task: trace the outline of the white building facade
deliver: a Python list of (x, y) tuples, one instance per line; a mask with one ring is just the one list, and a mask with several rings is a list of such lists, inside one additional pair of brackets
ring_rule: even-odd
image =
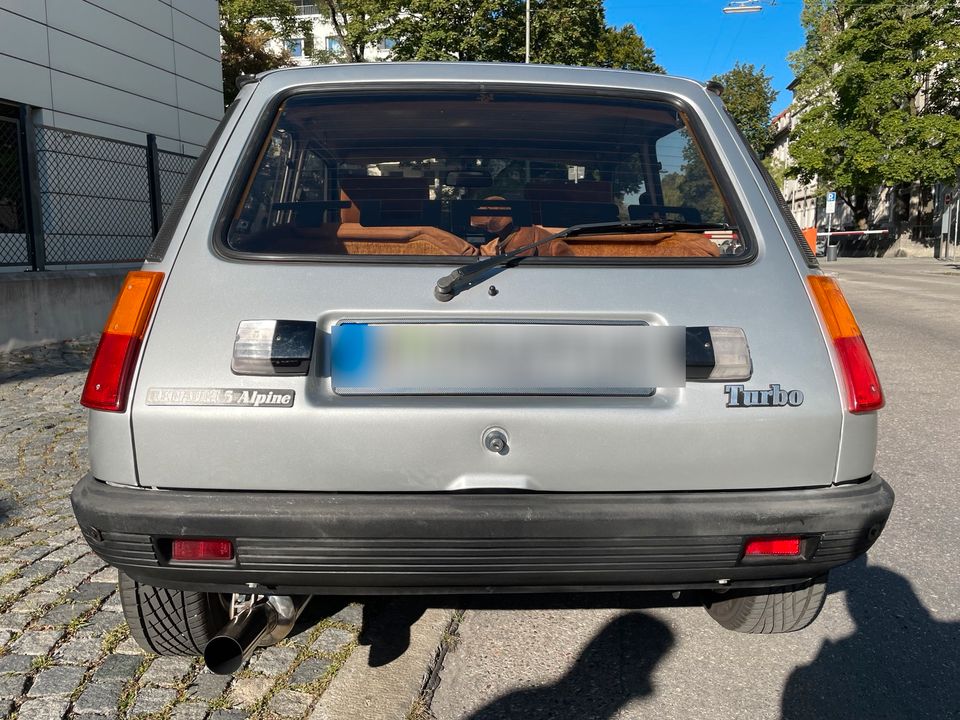
[(220, 57), (218, 5), (216, 0), (0, 0), (0, 101), (32, 107), (34, 123), (132, 142), (142, 142), (145, 133), (155, 134), (160, 148), (193, 155), (199, 154), (223, 114), (222, 79)]
[[(798, 179), (785, 176), (781, 190), (785, 200), (801, 228), (814, 227), (817, 223), (817, 182), (801, 183)], [(792, 105), (775, 117), (772, 122), (774, 137), (774, 143), (768, 154), (780, 170), (785, 170), (792, 165), (789, 149), (790, 140), (789, 136), (794, 124), (794, 112)]]
[[(854, 239), (858, 246), (857, 251), (884, 253), (893, 248), (900, 250), (908, 247), (911, 255), (939, 254), (940, 243), (947, 234), (945, 216), (950, 219), (951, 208), (945, 199), (956, 198), (960, 191), (952, 192), (952, 186), (939, 183), (931, 188), (922, 189), (919, 183), (900, 185), (895, 188), (880, 186), (871, 191), (868, 201), (869, 215), (867, 223), (871, 230), (885, 230), (887, 235), (875, 236), (872, 242)], [(817, 227), (822, 230), (829, 226), (825, 211), (825, 193), (835, 188), (821, 188), (816, 179), (806, 184), (785, 174), (781, 189), (787, 205), (802, 228)], [(778, 169), (785, 170), (794, 165), (790, 153), (790, 136), (801, 112), (795, 102), (772, 119), (774, 143), (768, 154)], [(855, 229), (854, 216), (849, 207), (837, 197), (836, 212), (829, 222), (834, 230)], [(956, 203), (955, 212), (960, 213), (960, 203)]]
[(0, 0), (0, 269), (42, 268), (140, 261), (190, 169), (217, 126), (223, 111), (218, 0)]
[[(311, 22), (315, 49), (324, 50), (336, 56), (342, 54), (342, 47), (333, 24), (326, 15), (320, 12), (320, 7), (317, 3), (306, 0), (294, 0), (298, 16)], [(364, 60), (369, 61), (384, 61), (390, 59), (393, 42), (386, 38), (374, 46), (369, 46), (364, 49)], [(293, 61), (302, 66), (313, 64), (305, 38), (294, 38), (288, 46)]]

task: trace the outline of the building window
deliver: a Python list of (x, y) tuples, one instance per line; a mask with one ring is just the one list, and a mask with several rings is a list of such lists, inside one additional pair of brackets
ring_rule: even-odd
[(315, 15), (320, 14), (316, 3), (309, 0), (294, 0), (295, 9), (298, 16), (311, 15)]
[(326, 36), (326, 49), (328, 52), (337, 53), (337, 54), (342, 53), (343, 49), (339, 37), (335, 36)]
[(303, 57), (304, 51), (304, 38), (295, 38), (287, 41), (287, 48), (291, 55), (296, 58)]
[(377, 46), (378, 50), (392, 50), (396, 44), (396, 40), (392, 38), (383, 38), (378, 41)]

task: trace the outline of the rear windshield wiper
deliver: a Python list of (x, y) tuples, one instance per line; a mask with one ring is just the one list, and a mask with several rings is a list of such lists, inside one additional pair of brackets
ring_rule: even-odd
[(434, 289), (434, 296), (441, 302), (449, 301), (463, 290), (476, 285), (476, 278), (491, 269), (501, 266), (507, 267), (519, 261), (524, 253), (557, 239), (582, 234), (613, 232), (634, 232), (653, 233), (671, 231), (735, 230), (736, 228), (724, 223), (695, 223), (649, 220), (638, 220), (583, 224), (575, 225), (522, 246), (506, 253), (463, 265), (438, 280)]

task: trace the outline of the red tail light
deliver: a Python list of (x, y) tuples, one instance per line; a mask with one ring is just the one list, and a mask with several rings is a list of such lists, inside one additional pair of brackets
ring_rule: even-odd
[(760, 556), (764, 555), (779, 556), (798, 556), (801, 552), (801, 541), (800, 537), (780, 537), (776, 538), (753, 538), (747, 541), (744, 551), (744, 556)]
[(233, 559), (233, 546), (231, 541), (220, 539), (176, 539), (172, 541), (171, 559), (177, 561), (220, 561)]
[(876, 410), (884, 406), (884, 399), (879, 379), (868, 349), (853, 315), (836, 281), (831, 277), (810, 275), (808, 282), (827, 329), (833, 341), (844, 376), (847, 395), (847, 405), (850, 412), (859, 413)]
[(125, 409), (134, 367), (163, 276), (160, 272), (136, 271), (128, 273), (111, 312), (94, 356), (81, 397), (81, 405), (92, 409), (122, 413)]

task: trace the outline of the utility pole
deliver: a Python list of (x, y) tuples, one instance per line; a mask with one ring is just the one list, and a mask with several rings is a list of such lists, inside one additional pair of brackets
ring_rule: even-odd
[(525, 63), (530, 64), (530, 28), (531, 30), (530, 21), (530, 0), (526, 0), (526, 12), (525, 35)]
[[(954, 201), (953, 212), (953, 252), (952, 259), (957, 260), (957, 234), (960, 233), (960, 193), (957, 193), (957, 197)], [(947, 248), (950, 245), (948, 239)]]

